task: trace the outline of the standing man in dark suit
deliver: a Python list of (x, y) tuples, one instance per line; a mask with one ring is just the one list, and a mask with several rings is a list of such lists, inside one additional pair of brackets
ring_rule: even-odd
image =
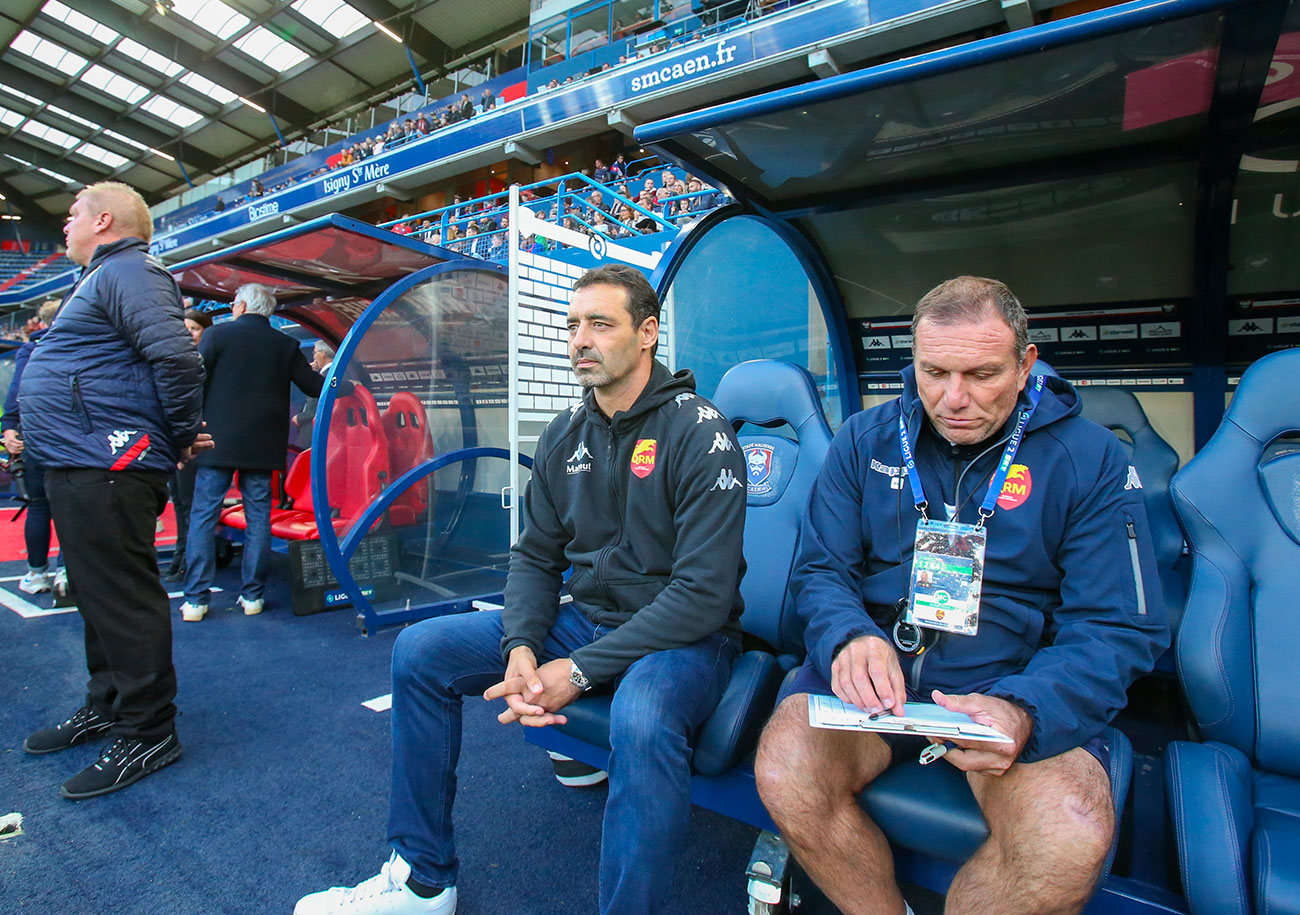
[(207, 612), (215, 564), (214, 531), (223, 500), (237, 469), (247, 525), (242, 562), (242, 586), (238, 603), (246, 616), (260, 613), (264, 606), (264, 587), (270, 552), (271, 473), (284, 468), (290, 424), (290, 382), (312, 398), (320, 395), (324, 379), (311, 368), (294, 339), (272, 327), (269, 319), (277, 304), (267, 287), (248, 283), (238, 289), (231, 310), (236, 320), (215, 326), (203, 335), (200, 350), (207, 373), (204, 391), (204, 418), (218, 446), (199, 459), (186, 546), (187, 567), (182, 620), (199, 622)]

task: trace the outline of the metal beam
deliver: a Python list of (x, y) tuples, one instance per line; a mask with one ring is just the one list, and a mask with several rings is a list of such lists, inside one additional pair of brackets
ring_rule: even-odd
[(431, 64), (440, 65), (451, 59), (454, 52), (448, 45), (407, 14), (401, 9), (385, 0), (356, 0), (350, 4), (372, 20), (379, 21), (401, 36), (410, 49)]
[[(37, 201), (16, 189), (6, 180), (4, 176), (0, 176), (0, 192), (7, 198), (7, 202), (20, 210), (24, 222), (28, 222), (61, 235), (61, 219), (48, 213)], [(5, 208), (0, 203), (0, 209)]]
[[(0, 81), (24, 92), (65, 109), (101, 127), (110, 129), (147, 146), (163, 148), (173, 143), (176, 138), (153, 128), (120, 112), (99, 104), (58, 84), (33, 75), (29, 72), (0, 60)], [(198, 171), (209, 172), (222, 165), (225, 160), (189, 146), (185, 152), (186, 161)]]
[(100, 171), (89, 165), (82, 165), (80, 161), (51, 154), (47, 148), (21, 132), (13, 131), (6, 139), (6, 145), (23, 146), (22, 158), (32, 163), (35, 167), (44, 168), (61, 173), (83, 184), (89, 184), (109, 178), (111, 170), (104, 166), (105, 171)]
[(245, 97), (253, 98), (278, 117), (301, 129), (317, 119), (316, 113), (272, 89), (266, 89), (265, 83), (215, 57), (215, 52), (206, 52), (199, 47), (108, 0), (79, 0), (78, 10), (152, 49), (167, 56), (198, 74)]

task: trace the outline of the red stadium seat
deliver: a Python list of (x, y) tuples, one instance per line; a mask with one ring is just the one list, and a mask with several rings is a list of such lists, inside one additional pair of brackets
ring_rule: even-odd
[[(337, 398), (333, 406), (327, 449), (327, 485), (335, 532), (346, 531), (389, 483), (389, 454), (383, 419), (369, 390), (356, 384), (350, 393)], [(272, 535), (287, 540), (313, 540), (319, 538), (310, 486), (311, 450), (299, 454), (285, 480), (282, 507), (272, 509)], [(241, 505), (223, 512), (221, 523), (233, 528), (247, 529)]]
[[(431, 435), (427, 427), (424, 406), (413, 393), (404, 391), (394, 394), (382, 417), (383, 427), (387, 438), (391, 476), (394, 481), (408, 471), (433, 458), (435, 453)], [(390, 505), (389, 514), (391, 523), (400, 526), (413, 524), (429, 508), (429, 491), (426, 479), (407, 489)]]

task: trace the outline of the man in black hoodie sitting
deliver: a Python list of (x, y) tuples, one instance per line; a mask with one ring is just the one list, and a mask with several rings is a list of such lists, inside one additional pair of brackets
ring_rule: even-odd
[[(300, 899), (295, 915), (322, 913), (455, 913), (457, 868), (451, 816), (460, 743), (462, 697), (478, 693), (507, 700), (499, 721), (539, 727), (565, 722), (564, 707), (589, 690), (612, 690), (610, 788), (604, 819), (599, 883), (602, 914), (666, 912), (676, 847), (689, 818), (690, 739), (716, 706), (738, 650), (746, 471), (732, 429), (712, 404), (696, 395), (690, 371), (671, 373), (653, 358), (659, 335), (659, 301), (643, 274), (629, 266), (611, 265), (589, 271), (577, 281), (568, 314), (569, 356), (585, 397), (551, 421), (537, 443), (532, 478), (524, 497), (522, 534), (512, 550), (503, 611), (442, 616), (411, 627), (398, 636), (393, 659), (393, 762), (388, 837), (394, 853), (380, 873), (354, 888), (336, 888)], [(568, 604), (558, 602), (563, 573), (571, 567)]]

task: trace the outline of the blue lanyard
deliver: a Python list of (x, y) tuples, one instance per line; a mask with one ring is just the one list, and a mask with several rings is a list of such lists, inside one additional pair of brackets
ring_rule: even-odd
[[(991, 480), (988, 491), (980, 507), (981, 524), (993, 513), (1027, 426), (1041, 399), (1046, 376), (1035, 376), (1032, 387), (1027, 388), (1028, 406), (1020, 411), (1017, 421)], [(900, 404), (899, 435), (902, 457), (917, 509), (926, 517), (928, 505), (916, 466)]]

